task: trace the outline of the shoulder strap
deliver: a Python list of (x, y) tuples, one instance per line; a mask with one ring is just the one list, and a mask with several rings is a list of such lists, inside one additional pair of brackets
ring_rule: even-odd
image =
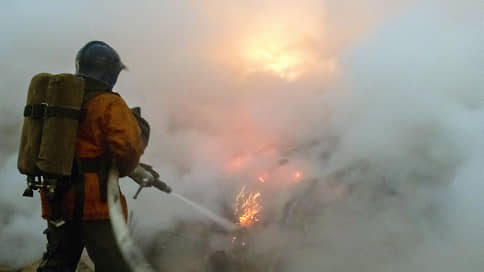
[(30, 104), (25, 106), (24, 111), (24, 117), (29, 117), (33, 119), (47, 119), (52, 117), (63, 118), (78, 120), (81, 118), (81, 111), (69, 108), (56, 106), (50, 106), (44, 102), (40, 104)]
[(100, 90), (85, 90), (85, 92), (83, 100), (83, 104), (87, 103), (87, 102), (101, 94), (107, 93), (110, 91)]

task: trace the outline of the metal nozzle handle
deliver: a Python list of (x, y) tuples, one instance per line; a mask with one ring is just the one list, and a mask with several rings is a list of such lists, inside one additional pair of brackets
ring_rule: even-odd
[(133, 197), (133, 199), (137, 199), (138, 196), (141, 191), (144, 187), (142, 186), (140, 186)]

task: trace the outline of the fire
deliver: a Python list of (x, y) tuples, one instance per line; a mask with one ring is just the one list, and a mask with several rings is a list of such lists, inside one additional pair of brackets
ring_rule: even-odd
[(235, 205), (235, 215), (239, 220), (238, 224), (241, 226), (246, 227), (250, 226), (259, 221), (259, 214), (262, 209), (261, 198), (260, 200), (261, 195), (259, 192), (253, 193), (246, 193), (246, 187), (244, 186), (238, 194), (236, 198)]
[(298, 181), (302, 178), (302, 172), (298, 171), (294, 173), (293, 176), (293, 181), (297, 182)]
[(273, 72), (281, 78), (291, 81), (297, 79), (304, 73), (305, 69), (304, 65), (306, 61), (306, 57), (304, 53), (300, 51), (292, 49), (285, 40), (274, 38), (270, 40), (264, 39), (259, 39), (251, 41), (246, 47), (245, 57), (254, 69), (263, 72)]
[(262, 183), (265, 183), (268, 179), (269, 175), (266, 173), (263, 174), (259, 176), (258, 176), (257, 180)]

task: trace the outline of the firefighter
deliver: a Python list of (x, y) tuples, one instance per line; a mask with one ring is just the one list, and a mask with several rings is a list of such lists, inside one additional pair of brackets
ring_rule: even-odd
[[(75, 150), (75, 163), (69, 185), (61, 191), (62, 197), (58, 204), (48, 200), (45, 192), (41, 190), (42, 214), (43, 219), (49, 219), (57, 204), (63, 223), (56, 224), (49, 220), (45, 233), (47, 237), (47, 250), (37, 271), (75, 271), (84, 247), (95, 264), (96, 271), (130, 271), (120, 252), (110, 225), (107, 198), (107, 173), (112, 161), (116, 163), (121, 176), (129, 175), (138, 164), (145, 147), (138, 122), (130, 109), (120, 95), (112, 91), (119, 74), (125, 67), (116, 51), (107, 44), (100, 41), (91, 41), (80, 49), (76, 57), (76, 75), (83, 78), (85, 83), (85, 90), (82, 108), (82, 116), (78, 129)], [(127, 209), (125, 197), (122, 200), (125, 216)]]

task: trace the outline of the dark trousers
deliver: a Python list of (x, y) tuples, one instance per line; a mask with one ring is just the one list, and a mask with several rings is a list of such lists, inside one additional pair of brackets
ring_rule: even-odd
[(94, 221), (68, 222), (60, 227), (56, 227), (49, 223), (46, 232), (48, 242), (47, 247), (47, 252), (44, 254), (43, 259), (37, 271), (40, 272), (53, 271), (66, 272), (75, 271), (83, 249), (85, 246), (90, 257), (94, 261), (96, 271), (130, 271), (119, 250), (109, 220), (98, 220)]

